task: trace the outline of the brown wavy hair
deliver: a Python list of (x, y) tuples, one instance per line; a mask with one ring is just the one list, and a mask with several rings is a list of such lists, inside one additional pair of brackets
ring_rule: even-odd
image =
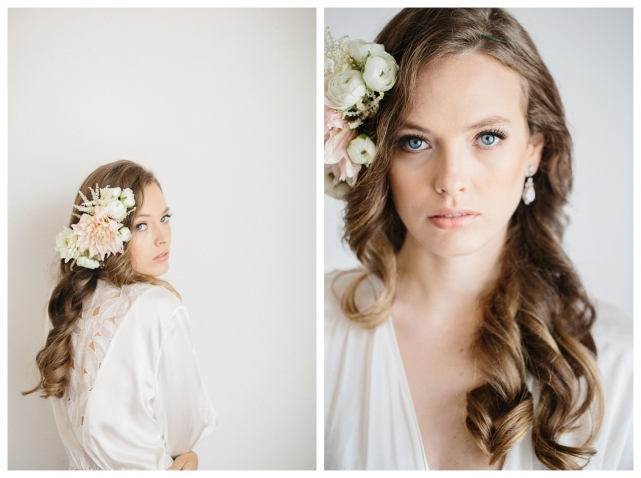
[[(95, 291), (98, 281), (102, 279), (119, 288), (127, 284), (140, 283), (147, 283), (164, 286), (179, 297), (174, 288), (168, 282), (135, 272), (128, 245), (131, 241), (124, 244), (124, 253), (111, 255), (103, 260), (99, 268), (91, 269), (78, 266), (72, 267), (73, 262), (66, 263), (61, 258), (58, 281), (48, 302), (48, 313), (52, 326), (47, 338), (45, 346), (37, 355), (36, 360), (41, 379), (36, 387), (22, 395), (40, 391), (43, 398), (53, 397), (62, 398), (66, 387), (72, 360), (71, 334), (82, 312), (84, 302), (90, 298)], [(152, 173), (133, 161), (121, 160), (100, 167), (90, 174), (79, 189), (90, 199), (90, 188), (111, 186), (132, 189), (136, 202), (136, 209), (121, 223), (130, 229), (144, 202), (144, 188), (152, 184), (161, 185)], [(72, 214), (69, 226), (78, 222), (79, 218)], [(79, 206), (83, 200), (78, 193), (74, 203)], [(72, 213), (78, 213), (74, 207)]]
[[(537, 198), (529, 207), (520, 203), (509, 222), (507, 238), (500, 260), (500, 273), (491, 290), (480, 299), (483, 318), (475, 343), (475, 354), (485, 382), (467, 393), (466, 426), (478, 447), (494, 465), (532, 428), (534, 450), (539, 460), (549, 469), (582, 469), (595, 452), (592, 445), (599, 429), (603, 413), (603, 399), (596, 359), (596, 346), (590, 331), (596, 312), (562, 246), (562, 239), (567, 221), (562, 209), (572, 188), (572, 141), (566, 125), (562, 103), (555, 83), (528, 34), (511, 15), (500, 9), (404, 9), (385, 26), (376, 39), (400, 63), (396, 85), (381, 103), (379, 112), (364, 128), (377, 144), (377, 157), (346, 196), (344, 238), (364, 267), (342, 296), (341, 305), (347, 317), (368, 327), (373, 327), (388, 319), (394, 298), (397, 272), (396, 256), (405, 241), (406, 229), (394, 207), (387, 175), (401, 128), (415, 101), (417, 79), (420, 73), (446, 56), (474, 52), (490, 56), (518, 73), (523, 80), (528, 123), (531, 133), (543, 133), (544, 143), (540, 165), (534, 180)], [(359, 310), (354, 299), (357, 288), (371, 273), (383, 282), (383, 291), (367, 310)], [(561, 435), (579, 426), (578, 420), (589, 412), (593, 419), (589, 435), (581, 446), (570, 446), (560, 443)], [(526, 382), (528, 374), (535, 379), (539, 396), (536, 408)]]

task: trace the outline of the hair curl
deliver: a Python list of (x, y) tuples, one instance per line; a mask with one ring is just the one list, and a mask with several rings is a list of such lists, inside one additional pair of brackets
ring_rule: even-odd
[[(54, 397), (62, 399), (67, 383), (72, 360), (72, 352), (71, 334), (82, 312), (83, 305), (94, 293), (99, 280), (104, 280), (120, 288), (125, 285), (136, 283), (148, 283), (163, 286), (178, 296), (176, 290), (165, 281), (135, 272), (132, 259), (127, 242), (124, 247), (124, 253), (111, 255), (101, 262), (100, 268), (92, 269), (77, 266), (72, 268), (72, 262), (66, 263), (61, 259), (58, 281), (53, 291), (48, 304), (48, 314), (52, 324), (45, 346), (36, 356), (36, 361), (40, 374), (40, 380), (36, 387), (23, 393), (23, 396), (40, 390), (42, 398)], [(122, 160), (101, 166), (88, 176), (79, 189), (87, 196), (91, 198), (89, 188), (98, 185), (102, 188), (110, 186), (132, 189), (136, 202), (136, 209), (122, 221), (124, 226), (131, 227), (144, 202), (144, 188), (152, 184), (160, 185), (152, 173), (133, 161)], [(69, 226), (78, 222), (79, 218), (72, 214)], [(78, 193), (74, 204), (80, 205), (83, 201)]]
[[(535, 454), (549, 469), (581, 469), (595, 452), (592, 445), (599, 429), (603, 413), (603, 400), (596, 358), (596, 348), (590, 329), (595, 317), (595, 310), (562, 246), (562, 238), (567, 221), (562, 209), (572, 188), (572, 143), (565, 121), (563, 106), (554, 81), (527, 33), (513, 17), (501, 9), (404, 9), (388, 23), (375, 40), (396, 56), (399, 68), (396, 84), (382, 103), (379, 112), (365, 127), (378, 146), (377, 158), (346, 195), (345, 227), (344, 238), (365, 268), (342, 295), (341, 305), (347, 317), (368, 327), (373, 327), (388, 319), (396, 289), (396, 255), (405, 241), (406, 229), (393, 205), (387, 175), (399, 132), (415, 101), (418, 74), (448, 55), (475, 52), (493, 57), (519, 74), (523, 81), (528, 124), (532, 133), (541, 132), (545, 142), (535, 182), (538, 199), (527, 207), (520, 203), (509, 222), (507, 238), (500, 261), (500, 273), (491, 291), (480, 298), (483, 318), (475, 344), (475, 354), (484, 376), (484, 384), (468, 392), (466, 426), (477, 445), (493, 465), (532, 428)], [(354, 299), (358, 285), (372, 273), (383, 282), (383, 292), (367, 310), (359, 310)], [(561, 444), (560, 436), (578, 426), (578, 419), (592, 411), (594, 420), (589, 436), (583, 445), (574, 447)], [(527, 373), (535, 379), (539, 393), (538, 404), (534, 410), (532, 395), (526, 384)]]

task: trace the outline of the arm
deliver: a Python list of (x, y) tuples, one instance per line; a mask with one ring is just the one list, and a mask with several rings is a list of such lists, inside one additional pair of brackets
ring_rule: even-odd
[(189, 454), (198, 441), (211, 433), (215, 424), (216, 416), (197, 368), (192, 342), (189, 317), (184, 307), (178, 307), (170, 319), (163, 334), (163, 341), (158, 362), (156, 381), (156, 395), (153, 406), (165, 444), (167, 454), (173, 457)]

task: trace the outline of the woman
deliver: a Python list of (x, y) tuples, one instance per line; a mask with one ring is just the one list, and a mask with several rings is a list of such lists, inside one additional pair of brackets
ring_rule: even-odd
[(345, 238), (364, 267), (354, 272), (329, 274), (325, 286), (325, 468), (432, 469), (549, 469), (631, 468), (632, 411), (631, 342), (616, 310), (591, 302), (561, 245), (565, 222), (562, 210), (572, 186), (571, 143), (556, 85), (526, 32), (510, 15), (499, 9), (405, 9), (391, 20), (372, 44), (329, 40), (326, 49), (326, 191), (346, 198)]
[(41, 376), (39, 385), (28, 393), (40, 391), (43, 398), (52, 397), (56, 422), (73, 469), (197, 469), (197, 456), (191, 450), (196, 443), (213, 432), (216, 416), (198, 372), (191, 341), (189, 318), (177, 292), (169, 283), (157, 278), (168, 271), (171, 240), (170, 213), (157, 180), (153, 174), (134, 162), (123, 160), (99, 167), (84, 182), (75, 203), (69, 227), (59, 234), (56, 241), (61, 258), (59, 279), (49, 301), (48, 312), (52, 325), (45, 346), (36, 359)]

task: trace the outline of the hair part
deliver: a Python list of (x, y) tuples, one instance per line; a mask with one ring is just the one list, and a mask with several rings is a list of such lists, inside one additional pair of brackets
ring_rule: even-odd
[[(146, 283), (163, 286), (179, 297), (178, 293), (168, 282), (136, 272), (134, 268), (133, 258), (126, 242), (123, 253), (110, 255), (100, 262), (100, 268), (90, 269), (78, 266), (73, 267), (73, 262), (65, 263), (61, 258), (58, 280), (48, 303), (48, 313), (52, 326), (43, 349), (37, 354), (36, 361), (41, 377), (36, 387), (23, 393), (23, 396), (40, 390), (42, 398), (54, 397), (62, 398), (66, 387), (72, 362), (72, 350), (71, 335), (82, 313), (84, 302), (91, 297), (101, 279), (119, 288), (129, 284)], [(136, 203), (136, 209), (122, 221), (123, 225), (131, 229), (144, 202), (144, 189), (153, 184), (161, 186), (152, 172), (129, 160), (120, 160), (99, 167), (85, 179), (79, 190), (90, 198), (90, 188), (122, 187), (132, 189)], [(72, 213), (69, 226), (79, 222), (79, 218)], [(81, 205), (83, 200), (78, 193), (74, 204)]]
[[(388, 319), (395, 294), (397, 274), (396, 256), (405, 241), (406, 229), (394, 207), (387, 175), (396, 146), (398, 134), (415, 103), (417, 80), (421, 72), (450, 55), (480, 53), (496, 59), (519, 74), (524, 84), (525, 113), (531, 133), (541, 133), (545, 139), (540, 163), (535, 179), (537, 200), (528, 206), (520, 203), (508, 224), (508, 234), (500, 262), (500, 274), (490, 291), (480, 298), (483, 319), (475, 344), (475, 353), (486, 382), (467, 393), (467, 428), (480, 450), (488, 456), (490, 464), (497, 463), (532, 427), (535, 454), (550, 469), (581, 469), (595, 452), (592, 447), (603, 416), (603, 399), (596, 359), (596, 348), (590, 329), (596, 315), (578, 276), (562, 247), (562, 239), (567, 221), (562, 209), (572, 188), (572, 141), (565, 122), (563, 106), (553, 78), (541, 59), (529, 35), (513, 17), (502, 9), (443, 9), (404, 9), (387, 24), (375, 40), (393, 53), (399, 65), (397, 82), (381, 105), (379, 112), (363, 127), (377, 144), (377, 157), (346, 195), (344, 239), (365, 268), (341, 296), (341, 307), (348, 318), (367, 327), (373, 327)], [(367, 310), (359, 310), (354, 293), (370, 273), (383, 282), (383, 291)], [(586, 413), (593, 413), (593, 424), (586, 442), (575, 447), (563, 445), (559, 437), (573, 428)], [(536, 408), (526, 382), (528, 374), (535, 379), (539, 397)]]

